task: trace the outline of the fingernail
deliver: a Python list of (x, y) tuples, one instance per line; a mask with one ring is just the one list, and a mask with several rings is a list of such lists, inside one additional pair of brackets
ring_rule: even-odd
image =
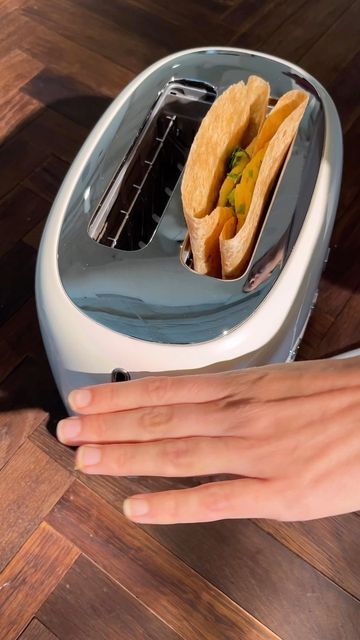
[(79, 448), (78, 452), (77, 463), (77, 468), (83, 468), (83, 467), (96, 465), (100, 462), (101, 458), (101, 449), (95, 446), (84, 446)]
[(92, 394), (89, 389), (78, 389), (80, 390), (75, 390), (70, 393), (68, 397), (68, 401), (72, 408), (76, 409), (77, 408), (83, 408), (91, 404)]
[(67, 418), (69, 419), (62, 420), (58, 423), (57, 428), (57, 436), (60, 441), (66, 441), (74, 439), (80, 434), (81, 430), (81, 423), (79, 419), (75, 418)]
[(148, 501), (142, 498), (132, 498), (130, 499), (126, 499), (123, 504), (123, 512), (126, 517), (130, 518), (138, 516), (142, 516), (148, 513), (149, 509), (149, 505)]

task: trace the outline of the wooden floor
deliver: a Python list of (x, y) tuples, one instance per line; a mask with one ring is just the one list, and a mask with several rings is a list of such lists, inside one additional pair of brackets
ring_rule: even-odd
[[(161, 0), (0, 0), (0, 269), (0, 639), (45, 640), (147, 639), (152, 640), (355, 640), (360, 638), (360, 517), (356, 514), (304, 524), (281, 524), (265, 521), (222, 522), (208, 525), (141, 527), (128, 523), (120, 512), (123, 498), (133, 492), (174, 485), (173, 480), (89, 478), (73, 472), (73, 452), (58, 443), (53, 436), (55, 424), (64, 413), (45, 358), (36, 319), (33, 287), (36, 252), (44, 221), (62, 179), (87, 133), (112, 99), (138, 71), (169, 52), (196, 45), (230, 44), (265, 51), (293, 60), (318, 77), (332, 94), (342, 119), (345, 147), (343, 186), (328, 266), (322, 279), (319, 298), (299, 353), (301, 358), (320, 358), (359, 345), (360, 290), (359, 261), (360, 234), (359, 177), (360, 121), (360, 0), (241, 0), (208, 0), (172, 2)], [(177, 486), (192, 484), (181, 480)]]

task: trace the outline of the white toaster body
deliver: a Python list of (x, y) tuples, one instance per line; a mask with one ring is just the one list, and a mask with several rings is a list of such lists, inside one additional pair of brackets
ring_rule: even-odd
[[(65, 403), (71, 389), (91, 384), (157, 374), (172, 375), (210, 371), (215, 372), (290, 360), (294, 358), (316, 297), (317, 287), (327, 255), (338, 200), (342, 167), (342, 134), (336, 109), (324, 88), (303, 70), (287, 62), (261, 53), (228, 48), (206, 48), (181, 52), (161, 60), (139, 75), (112, 103), (89, 136), (72, 165), (53, 204), (41, 242), (36, 273), (36, 299), (42, 335), (55, 380)], [(186, 149), (175, 150), (183, 134), (189, 146), (196, 129), (189, 133), (189, 116), (198, 122), (216, 95), (230, 84), (255, 73), (270, 81), (273, 100), (290, 88), (302, 87), (309, 91), (311, 100), (274, 195), (249, 268), (243, 278), (225, 282), (196, 274), (179, 258), (186, 231), (182, 216), (179, 186)], [(129, 192), (139, 179), (129, 175), (144, 162), (156, 173), (164, 193), (160, 198), (158, 181), (131, 200)], [(152, 162), (143, 157), (153, 144), (152, 120), (160, 113)], [(172, 174), (162, 178), (170, 162)], [(155, 166), (159, 154), (163, 154), (162, 165)], [(126, 197), (133, 204), (126, 210)], [(148, 173), (140, 177), (145, 184)], [(123, 201), (118, 205), (121, 188)], [(151, 216), (150, 227), (145, 216)]]

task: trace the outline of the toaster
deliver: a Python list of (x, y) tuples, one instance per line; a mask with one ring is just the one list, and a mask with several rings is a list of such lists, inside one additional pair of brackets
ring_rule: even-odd
[[(325, 263), (339, 196), (342, 167), (342, 135), (338, 115), (330, 96), (314, 77), (291, 63), (263, 53), (224, 47), (189, 49), (164, 58), (141, 73), (115, 99), (93, 129), (70, 168), (51, 209), (40, 244), (36, 273), (36, 299), (41, 332), (53, 374), (64, 402), (73, 388), (110, 381), (119, 381), (148, 376), (222, 371), (293, 360), (316, 299), (319, 280)], [(287, 90), (298, 88), (306, 90), (311, 98), (268, 204), (246, 273), (231, 281), (195, 273), (181, 202), (181, 179), (188, 152), (201, 121), (217, 96), (238, 80), (246, 81), (251, 74), (267, 79), (271, 88), (270, 109)]]

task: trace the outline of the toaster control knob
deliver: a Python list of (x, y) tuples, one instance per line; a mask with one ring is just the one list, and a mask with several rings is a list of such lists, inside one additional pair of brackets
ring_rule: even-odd
[(130, 373), (125, 370), (121, 368), (115, 368), (112, 372), (111, 377), (111, 381), (114, 382), (121, 382), (130, 380), (131, 378)]

